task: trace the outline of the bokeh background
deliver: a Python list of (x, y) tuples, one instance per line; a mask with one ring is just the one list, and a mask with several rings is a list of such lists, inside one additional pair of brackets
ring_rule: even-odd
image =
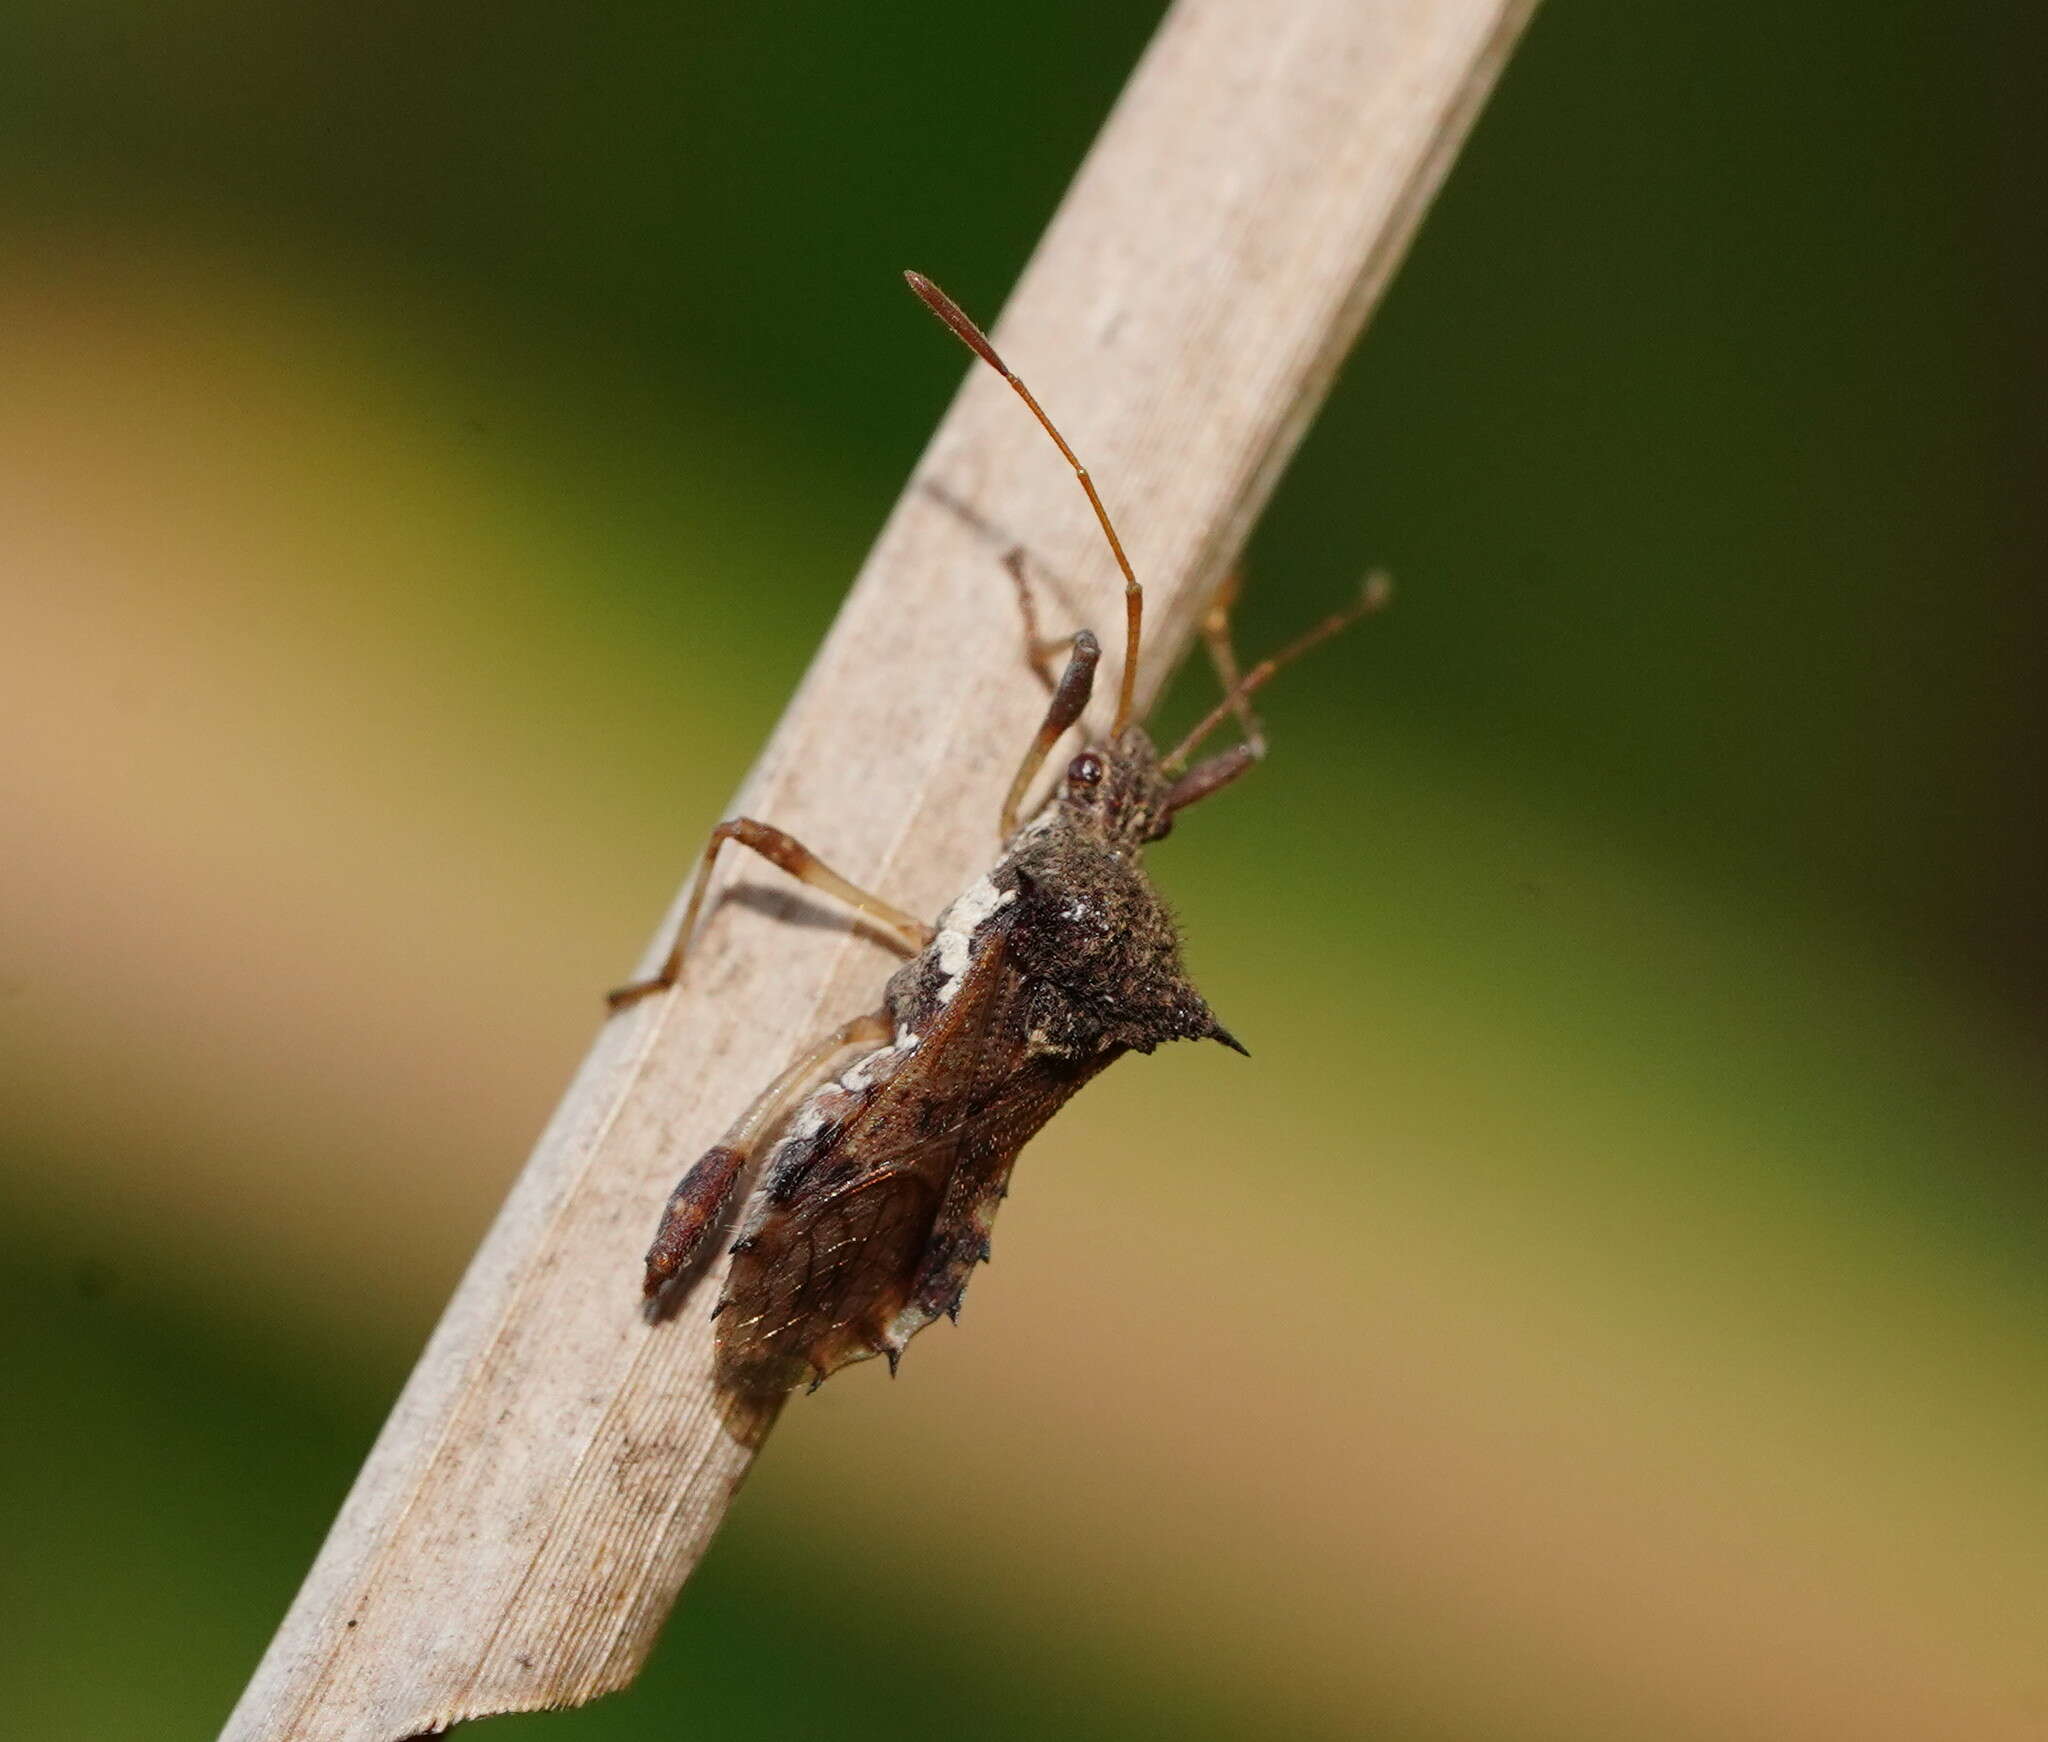
[[(1244, 640), (1270, 644), (1380, 561), (1401, 577), (1398, 607), (1271, 693), (1272, 762), (1159, 853), (1201, 981), (1254, 1060), (1189, 1048), (1112, 1072), (1033, 1147), (962, 1326), (921, 1339), (898, 1382), (861, 1368), (791, 1411), (637, 1688), (590, 1711), (493, 1720), (504, 1736), (1543, 1739), (2012, 1738), (2048, 1735), (2048, 1298), (2044, 1298), (2043, 477), (2038, 57), (2010, 6), (1555, 2), (1538, 22), (1256, 543)], [(993, 312), (1158, 14), (1152, 5), (803, 7), (14, 2), (0, 87), (0, 1150), (0, 1510), (9, 1730), (88, 1742), (211, 1735), (263, 1647), (429, 1325), (674, 883), (776, 714), (964, 364), (896, 281), (914, 263)]]

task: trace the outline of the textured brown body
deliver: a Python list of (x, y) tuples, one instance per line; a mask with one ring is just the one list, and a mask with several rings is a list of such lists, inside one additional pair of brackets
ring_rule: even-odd
[(943, 1313), (956, 1313), (973, 1266), (987, 1256), (990, 1228), (1018, 1150), (1084, 1082), (1124, 1053), (1187, 1037), (1231, 1041), (1183, 973), (1175, 924), (1143, 873), (1141, 849), (1166, 827), (1170, 786), (1142, 729), (1129, 728), (1106, 753), (1077, 756), (1057, 797), (1013, 838), (995, 867), (942, 916), (934, 942), (892, 977), (885, 996), (895, 1035), (807, 1098), (770, 1154), (742, 1225), (720, 1317), (720, 1358), (728, 1381), (746, 1390), (778, 1390), (879, 1352), (893, 1361), (909, 1337)]
[[(916, 294), (1017, 392), (1074, 470), (1124, 578), (1126, 638), (1115, 720), (1107, 741), (1075, 754), (1053, 796), (1019, 829), (1021, 806), (1054, 747), (1086, 714), (1101, 648), (1090, 630), (1075, 632), (1064, 671), (1055, 676), (1039, 638), (1021, 550), (1012, 553), (1031, 662), (1050, 691), (1048, 710), (1015, 775), (1002, 809), (1003, 852), (990, 872), (960, 895), (933, 928), (847, 881), (783, 831), (753, 818), (731, 818), (714, 830), (674, 945), (661, 972), (611, 994), (616, 1009), (674, 984), (719, 845), (734, 840), (851, 905), (914, 953), (886, 986), (883, 1009), (852, 1021), (786, 1068), (675, 1188), (647, 1258), (645, 1292), (653, 1297), (693, 1270), (721, 1228), (758, 1144), (770, 1145), (744, 1209), (718, 1314), (720, 1374), (733, 1392), (766, 1398), (878, 1353), (894, 1366), (908, 1339), (943, 1313), (955, 1315), (974, 1266), (988, 1257), (990, 1229), (1018, 1151), (1079, 1087), (1121, 1055), (1177, 1039), (1212, 1038), (1241, 1051), (1184, 975), (1175, 924), (1146, 877), (1141, 856), (1183, 810), (1235, 781), (1264, 751), (1248, 698), (1280, 668), (1384, 599), (1384, 579), (1277, 655), (1240, 676), (1226, 623), (1235, 581), (1226, 583), (1202, 625), (1225, 695), (1166, 757), (1133, 720), (1144, 594), (1090, 475), (1028, 390), (945, 293), (915, 273), (905, 275)], [(1188, 757), (1228, 717), (1240, 723), (1244, 741), (1189, 768)], [(859, 1055), (832, 1077), (827, 1069), (858, 1047)]]

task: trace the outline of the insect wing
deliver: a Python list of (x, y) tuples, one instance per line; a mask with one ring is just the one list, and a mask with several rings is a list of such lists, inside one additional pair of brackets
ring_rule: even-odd
[[(909, 1293), (909, 1281), (928, 1242), (937, 1198), (928, 1181), (910, 1170), (885, 1169), (800, 1201), (782, 1220), (764, 1231), (758, 1306), (743, 1293), (747, 1310), (735, 1315), (722, 1346), (728, 1369), (742, 1369), (750, 1388), (785, 1387), (809, 1373), (814, 1381), (852, 1361), (888, 1350), (886, 1328)], [(750, 1252), (736, 1260), (736, 1267), (753, 1259)]]
[(1122, 1054), (1122, 1048), (1109, 1048), (1085, 1059), (1039, 1058), (1015, 1072), (982, 1107), (980, 1115), (956, 1153), (955, 1164), (908, 1303), (893, 1327), (893, 1339), (899, 1344), (942, 1314), (956, 1315), (973, 1269), (989, 1257), (989, 1239), (996, 1210), (1007, 1193), (1010, 1173), (1020, 1149), (1087, 1080)]
[(984, 931), (962, 984), (907, 1063), (877, 1087), (789, 1182), (769, 1184), (770, 1210), (736, 1249), (728, 1290), (733, 1306), (721, 1319), (721, 1362), (729, 1381), (751, 1390), (785, 1388), (809, 1373), (818, 1379), (851, 1361), (901, 1349), (895, 1323), (917, 1294), (933, 1232), (965, 1150), (989, 1134), (976, 1128), (984, 1103), (1015, 1072), (1023, 1041), (1018, 998), (1022, 981), (1009, 963), (1007, 927), (997, 921)]

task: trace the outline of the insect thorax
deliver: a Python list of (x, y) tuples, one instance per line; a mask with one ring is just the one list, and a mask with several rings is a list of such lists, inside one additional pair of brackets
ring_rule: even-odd
[(1028, 1044), (1033, 1051), (1079, 1058), (1114, 1049), (1148, 1052), (1167, 1039), (1222, 1037), (1222, 1031), (1181, 965), (1179, 931), (1144, 870), (1144, 840), (1160, 832), (1165, 786), (1150, 741), (1134, 728), (1100, 756), (1103, 778), (1080, 791), (1071, 780), (1011, 840), (995, 866), (957, 899), (941, 918), (933, 945), (891, 978), (887, 1000), (901, 1032), (919, 1033), (939, 1017), (985, 949), (1000, 938), (1007, 970), (1022, 978)]

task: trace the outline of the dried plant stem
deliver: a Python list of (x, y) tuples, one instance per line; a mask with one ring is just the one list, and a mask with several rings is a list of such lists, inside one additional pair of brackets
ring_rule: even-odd
[[(716, 903), (683, 986), (607, 1023), (418, 1364), (288, 1616), (224, 1733), (234, 1742), (396, 1742), (477, 1715), (580, 1703), (631, 1680), (753, 1454), (722, 1418), (710, 1376), (709, 1278), (680, 1315), (652, 1324), (639, 1311), (639, 1257), (671, 1181), (789, 1056), (833, 1024), (871, 1005), (888, 959), (871, 940), (841, 930), (777, 925), (775, 873), (731, 861), (717, 877), (775, 892), (758, 903)], [(1100, 477), (1149, 594), (1143, 692), (1157, 689), (1386, 281), (1534, 3), (1530, 0), (1182, 0), (1166, 18), (993, 334)], [(1002, 785), (1045, 702), (1023, 671), (1001, 564), (1014, 545), (1109, 618), (1120, 589), (1075, 483), (1000, 381), (973, 367), (738, 803), (788, 828), (857, 880), (918, 913), (934, 912), (991, 857)]]

